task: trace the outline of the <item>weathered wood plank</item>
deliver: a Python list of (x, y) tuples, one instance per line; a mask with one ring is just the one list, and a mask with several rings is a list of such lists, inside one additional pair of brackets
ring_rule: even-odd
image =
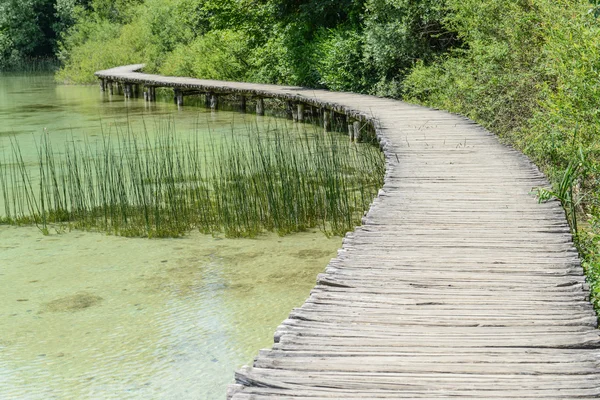
[(526, 156), (498, 142), (495, 136), (466, 118), (389, 99), (295, 87), (169, 77), (139, 73), (140, 65), (121, 67), (96, 73), (105, 82), (172, 88), (177, 91), (229, 94), (256, 99), (256, 113), (264, 115), (264, 98), (278, 98), (288, 104), (290, 117), (301, 121), (317, 107), (321, 112), (324, 131), (334, 122), (347, 125), (349, 138), (360, 140), (366, 122), (373, 125), (386, 159), (385, 184), (363, 219), (363, 225), (345, 237), (337, 257), (332, 260), (305, 303), (294, 310), (275, 332), (273, 349), (261, 350), (252, 367), (241, 368), (227, 393), (228, 398), (242, 400), (400, 399), (405, 398), (579, 399), (600, 397), (600, 337), (580, 262), (562, 209), (556, 200), (538, 205), (534, 188), (549, 186), (547, 179)]

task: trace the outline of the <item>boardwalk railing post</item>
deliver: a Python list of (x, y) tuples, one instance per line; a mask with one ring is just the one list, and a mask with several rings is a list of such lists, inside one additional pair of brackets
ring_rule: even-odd
[(256, 114), (261, 116), (264, 115), (264, 99), (261, 97), (260, 96), (257, 100), (256, 105)]

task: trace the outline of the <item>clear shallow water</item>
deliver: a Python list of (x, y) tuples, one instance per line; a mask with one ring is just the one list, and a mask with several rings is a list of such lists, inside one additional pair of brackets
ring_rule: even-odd
[[(84, 86), (58, 85), (54, 83), (52, 76), (0, 76), (0, 153), (11, 149), (10, 138), (17, 139), (26, 160), (37, 160), (36, 145), (42, 135), (49, 135), (55, 145), (73, 141), (79, 143), (100, 141), (103, 135), (113, 139), (131, 132), (139, 136), (145, 132), (152, 136), (165, 130), (168, 125), (173, 126), (183, 140), (194, 137), (207, 138), (216, 142), (227, 139), (233, 132), (240, 137), (248, 133), (248, 125), (256, 125), (266, 129), (278, 123), (286, 123), (286, 121), (237, 112), (223, 111), (214, 112), (204, 107), (186, 106), (179, 109), (166, 98), (149, 104), (142, 99), (126, 99), (121, 95), (102, 94), (98, 86)], [(186, 104), (200, 104), (199, 98), (191, 97), (186, 99)]]
[(138, 398), (221, 399), (236, 367), (251, 361), (260, 348), (272, 346), (272, 333), (292, 308), (301, 304), (314, 284), (315, 278), (340, 245), (339, 240), (323, 238), (321, 232), (310, 232), (282, 237), (268, 235), (252, 240), (221, 239), (195, 233), (180, 239), (135, 239), (80, 232), (42, 236), (36, 228), (0, 226), (0, 338), (0, 398), (7, 399), (109, 399)]
[[(301, 304), (314, 284), (316, 275), (323, 269), (341, 243), (340, 238), (328, 239), (316, 231), (282, 237), (265, 235), (257, 239), (225, 239), (192, 232), (184, 238), (155, 240), (123, 238), (96, 233), (74, 231), (44, 236), (34, 227), (0, 227), (0, 399), (112, 399), (137, 398), (224, 399), (226, 385), (232, 381), (234, 369), (250, 362), (260, 348), (271, 346), (273, 331), (292, 308)], [(65, 139), (84, 140), (110, 133), (118, 126), (140, 127), (172, 118), (181, 132), (197, 132), (198, 122), (208, 121), (215, 135), (229, 133), (248, 122), (256, 123), (256, 116), (222, 112), (214, 113), (189, 106), (181, 110), (168, 103), (156, 103), (149, 107), (141, 100), (123, 101), (121, 96), (102, 96), (97, 87), (55, 86), (50, 77), (0, 77), (0, 137), (4, 146), (10, 146), (9, 136), (17, 138), (26, 156), (35, 156), (34, 135), (49, 134), (56, 143)]]

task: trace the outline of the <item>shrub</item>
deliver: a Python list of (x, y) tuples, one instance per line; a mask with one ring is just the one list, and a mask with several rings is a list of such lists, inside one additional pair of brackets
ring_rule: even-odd
[(249, 50), (246, 37), (243, 33), (229, 30), (212, 31), (198, 38), (188, 45), (181, 44), (171, 53), (167, 55), (163, 64), (160, 68), (160, 72), (167, 75), (188, 76), (209, 79), (232, 80), (244, 80), (248, 69)]
[(365, 92), (369, 86), (370, 72), (368, 67), (364, 61), (363, 50), (364, 42), (361, 35), (352, 29), (346, 29), (341, 27), (336, 29), (321, 30), (317, 36), (315, 47), (316, 58), (316, 69), (320, 77), (319, 83), (327, 88), (338, 91), (342, 91)]

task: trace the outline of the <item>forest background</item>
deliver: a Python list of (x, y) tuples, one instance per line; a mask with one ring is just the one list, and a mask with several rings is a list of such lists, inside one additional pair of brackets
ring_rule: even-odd
[(556, 196), (564, 207), (592, 287), (593, 303), (600, 310), (600, 0), (42, 0), (0, 0), (0, 71), (57, 67), (56, 78), (63, 83), (93, 83), (96, 70), (133, 63), (145, 63), (148, 71), (163, 74), (227, 80), (289, 84), (391, 97), (464, 114), (498, 135), (501, 140), (523, 151), (549, 176), (554, 189), (538, 191), (541, 200)]

